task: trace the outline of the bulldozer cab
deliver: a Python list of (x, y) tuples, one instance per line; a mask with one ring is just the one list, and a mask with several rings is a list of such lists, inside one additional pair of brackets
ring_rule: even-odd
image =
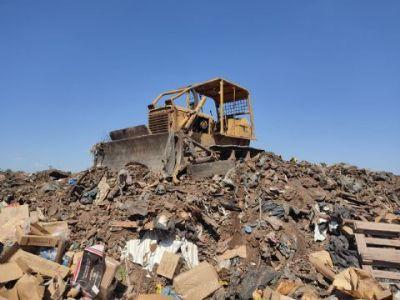
[(217, 78), (208, 81), (165, 92), (156, 97), (149, 106), (149, 128), (151, 133), (187, 131), (195, 134), (210, 135), (209, 139), (213, 140), (206, 144), (218, 143), (215, 140), (229, 140), (229, 138), (238, 139), (249, 141), (255, 138), (254, 131), (253, 114), (250, 99), (250, 95), (249, 91), (240, 86), (222, 78)]

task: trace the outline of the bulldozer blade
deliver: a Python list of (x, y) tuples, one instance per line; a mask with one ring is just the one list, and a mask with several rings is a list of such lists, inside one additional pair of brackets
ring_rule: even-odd
[(105, 166), (117, 171), (122, 168), (129, 162), (136, 162), (147, 166), (150, 170), (170, 175), (173, 173), (175, 167), (176, 161), (175, 145), (176, 139), (174, 134), (164, 133), (160, 134), (152, 134), (131, 138), (100, 143), (95, 146), (95, 166)]

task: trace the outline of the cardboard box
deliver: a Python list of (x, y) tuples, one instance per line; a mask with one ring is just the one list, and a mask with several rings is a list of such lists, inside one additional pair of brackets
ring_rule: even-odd
[(89, 297), (95, 297), (99, 294), (100, 290), (100, 286), (105, 269), (104, 249), (104, 245), (96, 245), (89, 247), (85, 248), (82, 258), (78, 264), (78, 268), (76, 269), (76, 273), (74, 274), (73, 283), (79, 284), (82, 288), (83, 294)]
[(60, 238), (47, 235), (48, 236), (40, 235), (28, 235), (24, 234), (21, 228), (17, 228), (16, 231), (16, 235), (17, 241), (19, 245), (30, 246), (54, 247), (58, 244), (59, 240), (59, 239)]
[(68, 222), (64, 221), (56, 221), (54, 222), (42, 222), (38, 223), (39, 225), (51, 235), (55, 237), (60, 237), (60, 238), (68, 240), (70, 232), (68, 226)]

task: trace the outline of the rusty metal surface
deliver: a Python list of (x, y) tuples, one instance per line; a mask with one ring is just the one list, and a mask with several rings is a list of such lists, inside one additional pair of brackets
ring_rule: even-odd
[(123, 167), (130, 162), (137, 162), (145, 165), (155, 172), (164, 172), (171, 174), (174, 164), (175, 155), (174, 151), (175, 145), (174, 136), (169, 134), (154, 134), (152, 135), (148, 135), (102, 143), (98, 145), (99, 153), (96, 162), (96, 166), (106, 166), (112, 169), (117, 170)]
[(187, 167), (187, 171), (191, 178), (198, 179), (209, 177), (211, 177), (214, 175), (225, 175), (230, 169), (234, 168), (235, 164), (235, 162), (231, 160), (226, 160), (222, 161), (219, 161), (202, 163), (200, 164), (190, 165)]
[(130, 127), (122, 129), (111, 131), (109, 135), (110, 135), (111, 140), (118, 140), (130, 138), (140, 136), (146, 135), (150, 133), (149, 130), (146, 125), (137, 125), (139, 126)]

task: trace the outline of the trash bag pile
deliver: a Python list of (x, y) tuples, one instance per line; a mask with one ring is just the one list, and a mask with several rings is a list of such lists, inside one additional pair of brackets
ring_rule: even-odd
[[(272, 153), (264, 152), (250, 159), (238, 161), (226, 174), (194, 179), (183, 172), (175, 182), (136, 163), (128, 163), (121, 171), (95, 167), (75, 174), (53, 169), (30, 174), (22, 172), (0, 171), (0, 299), (200, 299), (394, 299), (400, 296), (400, 278), (373, 271), (376, 259), (367, 260), (362, 249), (358, 221), (365, 226), (387, 225), (391, 245), (400, 245), (400, 200), (400, 176), (387, 172), (375, 172), (345, 164), (314, 164), (293, 159), (287, 161)], [(383, 272), (400, 273), (399, 246), (394, 248), (376, 247), (372, 249), (392, 258), (392, 264), (376, 270)], [(365, 238), (371, 243), (370, 231), (365, 231)]]

